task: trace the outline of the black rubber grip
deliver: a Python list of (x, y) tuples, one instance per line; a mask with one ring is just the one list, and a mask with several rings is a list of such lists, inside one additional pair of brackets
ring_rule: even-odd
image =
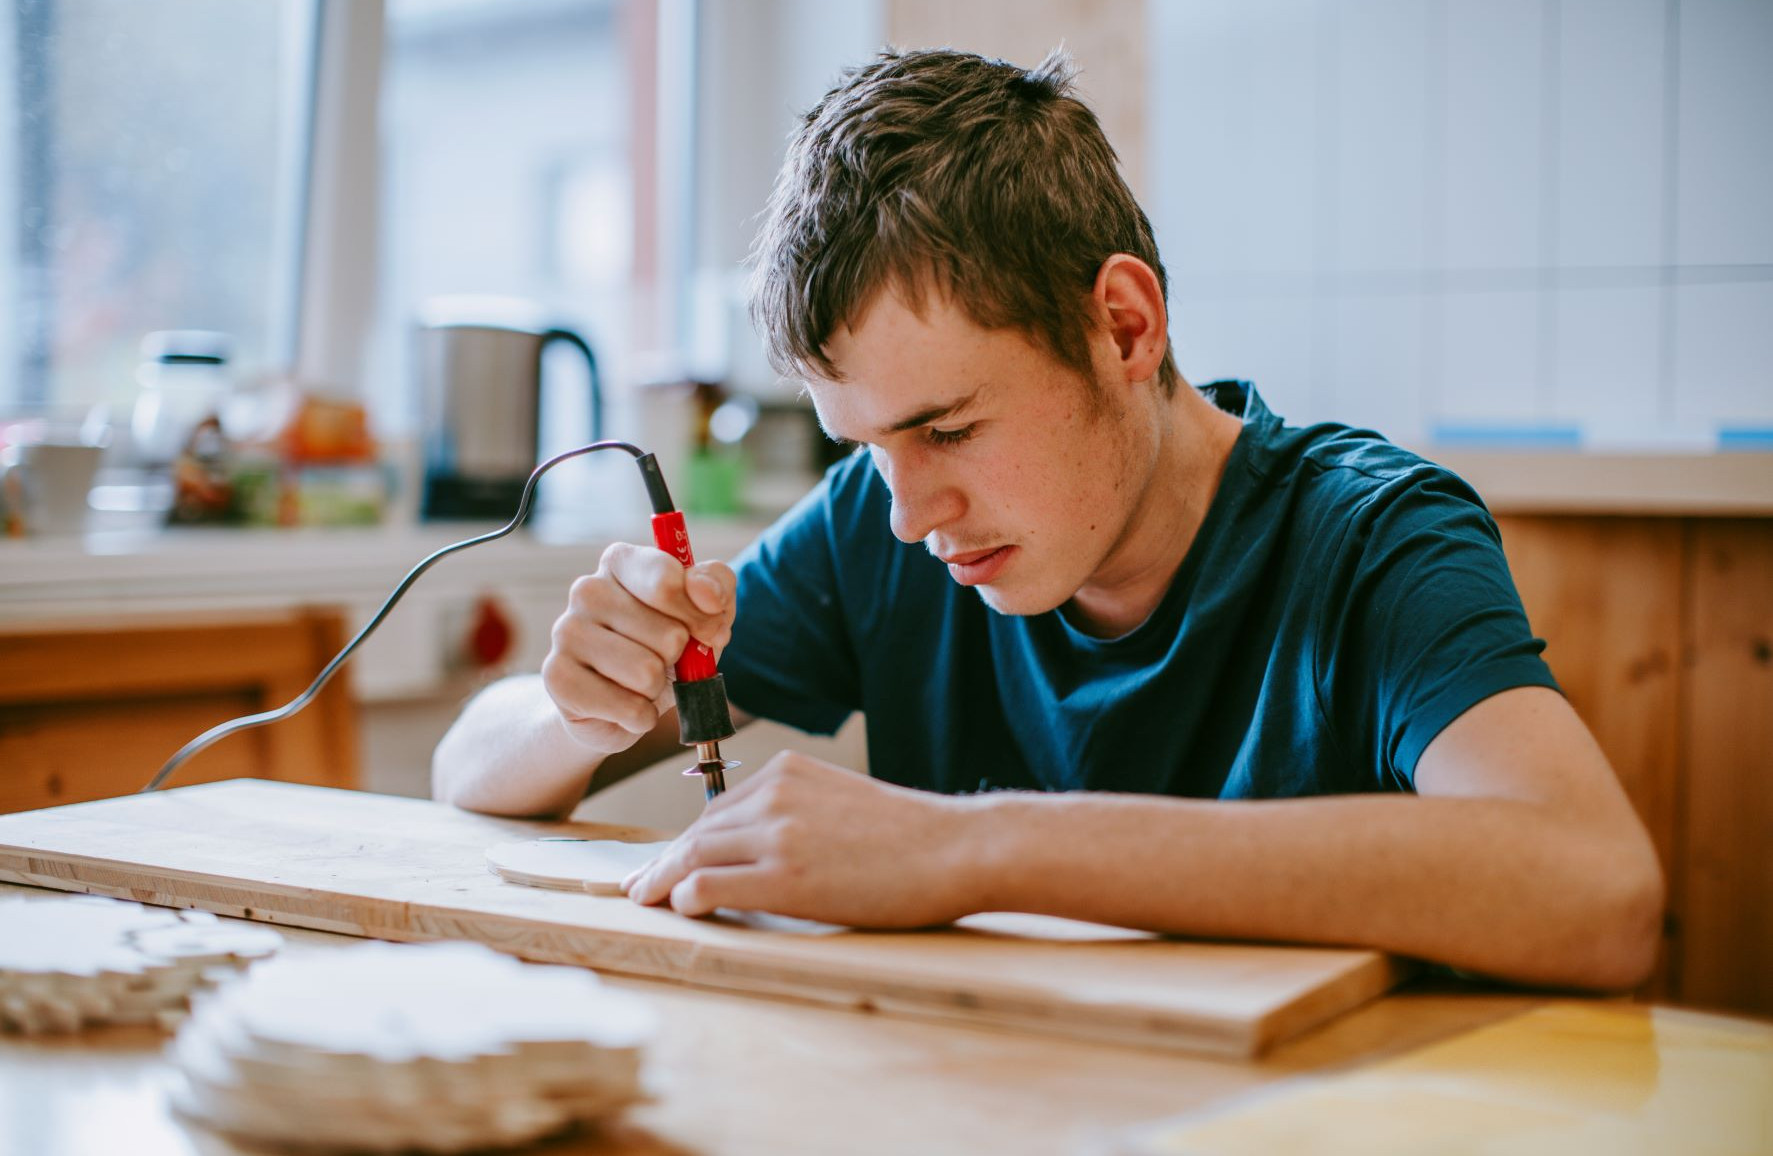
[(673, 682), (673, 689), (679, 715), (680, 742), (685, 746), (726, 740), (734, 735), (723, 677), (717, 674), (709, 678), (688, 682)]

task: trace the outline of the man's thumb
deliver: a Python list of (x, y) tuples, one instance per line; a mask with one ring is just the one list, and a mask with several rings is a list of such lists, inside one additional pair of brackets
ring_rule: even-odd
[(705, 572), (696, 571), (691, 573), (686, 580), (689, 594), (692, 602), (705, 613), (716, 614), (725, 609), (727, 601), (725, 589), (717, 579)]

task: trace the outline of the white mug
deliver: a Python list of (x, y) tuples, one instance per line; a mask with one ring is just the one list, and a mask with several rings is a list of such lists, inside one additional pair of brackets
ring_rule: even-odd
[(85, 528), (89, 496), (105, 446), (76, 440), (42, 440), (7, 446), (0, 453), (0, 499), (10, 518), (20, 524), (27, 534), (46, 536), (79, 535)]

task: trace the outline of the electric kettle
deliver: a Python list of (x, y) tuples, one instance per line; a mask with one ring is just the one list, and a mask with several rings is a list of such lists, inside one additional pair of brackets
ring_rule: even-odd
[(421, 393), (423, 478), (419, 513), (426, 520), (509, 518), (516, 510), (526, 480), (538, 462), (538, 432), (544, 355), (549, 346), (560, 341), (582, 352), (589, 372), (591, 441), (602, 437), (602, 396), (596, 360), (585, 339), (570, 330), (451, 319), (430, 319), (417, 326), (415, 358)]

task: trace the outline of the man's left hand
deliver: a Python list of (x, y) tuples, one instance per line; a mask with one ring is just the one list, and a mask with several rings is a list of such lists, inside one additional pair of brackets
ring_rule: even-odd
[(629, 897), (647, 906), (667, 903), (681, 915), (702, 916), (721, 908), (760, 911), (831, 923), (878, 928), (931, 926), (946, 923), (975, 910), (968, 896), (976, 874), (960, 861), (968, 851), (962, 828), (975, 810), (972, 801), (899, 787), (793, 752), (782, 752), (744, 782), (714, 800), (700, 817), (655, 860), (623, 881)]

